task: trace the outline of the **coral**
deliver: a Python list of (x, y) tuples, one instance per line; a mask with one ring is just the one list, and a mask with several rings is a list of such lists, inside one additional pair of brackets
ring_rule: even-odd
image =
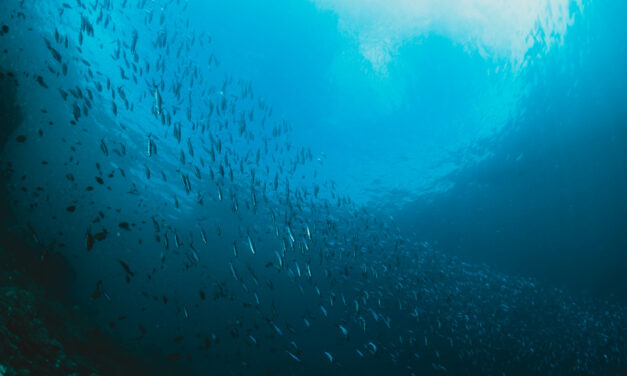
[(0, 344), (0, 352), (6, 365), (1, 373), (8, 376), (15, 375), (46, 374), (51, 375), (66, 375), (78, 371), (84, 371), (85, 366), (79, 366), (79, 361), (71, 358), (65, 353), (63, 345), (55, 338), (51, 336), (45, 324), (45, 315), (41, 312), (47, 308), (42, 294), (16, 286), (6, 286), (0, 288), (0, 336), (4, 339)]

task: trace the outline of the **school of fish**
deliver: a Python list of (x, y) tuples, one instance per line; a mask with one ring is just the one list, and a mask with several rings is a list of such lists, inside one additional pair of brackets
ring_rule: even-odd
[(19, 80), (27, 119), (4, 149), (1, 168), (11, 172), (10, 201), (33, 242), (47, 247), (46, 255), (60, 251), (78, 270), (73, 293), (78, 304), (89, 308), (102, 326), (122, 341), (139, 342), (154, 351), (158, 360), (180, 365), (181, 374), (283, 375), (356, 373), (413, 375), (448, 374), (521, 375), (607, 374), (627, 364), (627, 312), (620, 305), (577, 297), (524, 278), (503, 275), (483, 265), (471, 265), (442, 253), (428, 243), (399, 232), (391, 218), (354, 202), (317, 170), (321, 162), (316, 151), (289, 139), (293, 125), (276, 113), (250, 83), (232, 76), (213, 47), (210, 30), (194, 30), (185, 15), (194, 11), (185, 0), (77, 0), (65, 2), (5, 0), (0, 7), (0, 23), (11, 25), (8, 34), (0, 37), (3, 54), (0, 65)]

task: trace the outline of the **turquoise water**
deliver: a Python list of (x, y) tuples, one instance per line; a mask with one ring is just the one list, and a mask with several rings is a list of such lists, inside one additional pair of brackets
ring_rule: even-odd
[(0, 4), (0, 66), (3, 102), (1, 159), (6, 198), (17, 228), (40, 250), (39, 262), (58, 256), (72, 266), (74, 276), (58, 283), (66, 300), (90, 313), (100, 329), (151, 359), (186, 374), (425, 374), (623, 374), (626, 364), (627, 177), (626, 47), (623, 2), (550, 0), (516, 1), (295, 0), (257, 1), (40, 1), (34, 4), (8, 0)]

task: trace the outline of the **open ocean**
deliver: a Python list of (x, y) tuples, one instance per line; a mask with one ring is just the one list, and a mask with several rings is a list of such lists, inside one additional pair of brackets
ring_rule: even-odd
[(95, 375), (627, 375), (627, 2), (615, 0), (1, 0), (0, 11), (0, 376)]

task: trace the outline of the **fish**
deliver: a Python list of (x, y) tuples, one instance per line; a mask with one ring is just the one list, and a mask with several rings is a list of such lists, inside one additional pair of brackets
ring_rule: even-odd
[(198, 263), (200, 262), (200, 258), (198, 253), (194, 247), (193, 248), (193, 243), (190, 243), (190, 249), (191, 259), (193, 263)]
[(175, 230), (174, 235), (174, 239), (175, 245), (177, 249), (180, 248), (180, 244), (177, 232)]
[(191, 142), (191, 138), (188, 137), (187, 142), (188, 150), (189, 154), (193, 159), (194, 155), (194, 150)]
[(152, 219), (154, 229), (156, 233), (159, 233), (160, 231), (160, 226), (157, 220), (156, 220), (154, 216), (151, 216), (151, 221)]
[(289, 351), (287, 350), (284, 351), (293, 359), (298, 362), (301, 362), (301, 359)]
[(233, 278), (237, 281), (239, 281), (239, 278), (233, 265), (230, 261), (229, 263), (229, 265)]
[(162, 99), (157, 86), (156, 88), (155, 86), (154, 93), (154, 103), (153, 110), (154, 114), (159, 115), (161, 114), (162, 110)]
[[(32, 239), (35, 244), (41, 243), (40, 242), (39, 238), (35, 230), (30, 223), (27, 223), (27, 227), (30, 233)], [(87, 233), (89, 234), (89, 230)]]
[[(158, 337), (171, 340), (160, 352), (184, 373), (200, 367), (206, 359), (219, 359), (236, 374), (239, 363), (254, 374), (277, 372), (257, 368), (247, 354), (228, 353), (216, 334), (201, 333), (215, 327), (230, 333), (227, 348), (253, 346), (260, 357), (271, 357), (277, 348), (282, 349), (296, 362), (287, 373), (306, 374), (310, 368), (299, 368), (302, 359), (312, 359), (320, 374), (333, 373), (334, 357), (329, 351), (358, 337), (359, 344), (345, 349), (355, 350), (342, 366), (361, 368), (393, 363), (410, 374), (432, 368), (437, 372), (481, 362), (487, 369), (468, 369), (468, 373), (498, 374), (488, 363), (504, 332), (519, 341), (499, 354), (514, 370), (522, 361), (532, 374), (561, 373), (546, 366), (559, 363), (560, 351), (540, 351), (537, 344), (554, 341), (581, 355), (571, 373), (600, 374), (585, 366), (594, 363), (589, 348), (602, 349), (602, 368), (625, 363), (619, 344), (623, 312), (581, 304), (578, 308), (558, 292), (539, 293), (542, 289), (525, 280), (502, 276), (477, 265), (464, 264), (395, 229), (392, 219), (355, 202), (318, 170), (328, 157), (314, 158), (310, 149), (291, 142), (293, 125), (273, 113), (273, 106), (254, 94), (252, 84), (221, 69), (209, 35), (197, 32), (184, 17), (187, 1), (157, 2), (146, 0), (58, 3), (57, 12), (45, 12), (51, 24), (63, 25), (70, 14), (81, 18), (80, 28), (69, 38), (53, 28), (44, 40), (48, 54), (27, 53), (37, 74), (19, 73), (31, 78), (32, 87), (54, 88), (34, 122), (12, 137), (24, 154), (46, 144), (59, 155), (49, 163), (29, 158), (6, 169), (16, 175), (6, 187), (25, 221), (39, 217), (39, 209), (59, 198), (46, 229), (40, 235), (27, 223), (30, 238), (43, 252), (36, 255), (44, 267), (62, 255), (74, 257), (71, 237), (84, 235), (85, 249), (90, 252), (97, 244), (122, 266), (126, 279), (142, 276), (133, 286), (104, 291), (107, 256), (90, 254), (84, 256), (99, 264), (80, 278), (98, 280), (95, 290), (86, 291), (96, 304), (114, 300), (105, 311), (117, 317), (119, 309), (138, 311), (122, 324), (105, 317), (98, 325), (115, 329), (121, 336), (141, 318), (139, 339), (146, 337), (146, 328), (159, 328)], [(506, 322), (521, 307), (530, 318), (545, 308), (564, 330), (525, 331)], [(218, 237), (209, 245), (204, 222), (210, 215)], [(330, 326), (329, 341), (309, 341), (313, 328), (320, 332)], [(38, 182), (50, 173), (60, 173), (61, 188)], [(213, 316), (215, 322), (204, 320), (203, 314), (215, 308), (226, 315)], [(239, 244), (247, 244), (255, 260), (244, 254), (239, 258)], [(68, 109), (59, 121), (50, 106)], [(111, 37), (111, 43), (98, 43), (95, 32)], [(36, 131), (38, 122), (51, 126), (54, 132)], [(28, 162), (36, 164), (34, 177), (19, 173), (33, 170)], [(66, 118), (72, 126), (67, 129), (57, 126)], [(131, 256), (135, 271), (121, 259)], [(443, 356), (451, 349), (461, 357)], [(28, 17), (16, 9), (15, 19)], [(93, 48), (103, 50), (94, 61)], [(98, 174), (88, 175), (96, 162)], [(85, 231), (81, 221), (92, 221)], [(211, 56), (198, 65), (199, 56)], [(233, 256), (225, 248), (231, 241)], [(0, 79), (14, 76), (1, 72)], [(183, 187), (188, 195), (178, 197)], [(301, 299), (308, 304), (292, 305)], [(319, 304), (322, 317), (314, 310)]]
[(140, 336), (134, 339), (136, 340), (140, 340), (144, 338), (146, 336), (147, 332), (146, 328), (143, 325), (139, 324), (138, 323), (138, 328), (140, 331)]
[(157, 149), (156, 145), (153, 140), (151, 135), (149, 133), (148, 137), (147, 152), (147, 156), (150, 157), (157, 154)]
[(168, 234), (167, 230), (164, 234), (163, 238), (164, 240), (164, 247), (167, 251), (169, 248), (169, 242), (168, 238)]
[(283, 268), (283, 260), (281, 256), (278, 251), (275, 250), (274, 252), (278, 260), (279, 266), (279, 268)]
[(340, 324), (338, 326), (342, 333), (345, 339), (348, 339), (349, 337), (349, 335), (348, 331), (344, 326)]
[(282, 335), (283, 333), (281, 329), (273, 322), (271, 321), (270, 323), (273, 328), (277, 333), (277, 334)]
[(248, 237), (248, 244), (252, 254), (254, 255), (256, 254), (256, 250), (253, 242), (249, 234)]
[(123, 261), (119, 259), (118, 258), (118, 262), (129, 276), (134, 276), (134, 274), (131, 270), (129, 266)]
[(295, 239), (292, 233), (291, 228), (288, 224), (287, 226), (286, 226), (290, 241), (292, 245), (295, 243)]
[(370, 351), (374, 354), (377, 352), (377, 346), (372, 342), (368, 342), (367, 346)]
[(108, 149), (104, 139), (101, 139), (100, 146), (100, 148), (104, 155), (107, 156), (109, 155)]
[(55, 49), (52, 46), (51, 42), (46, 38), (44, 38), (45, 43), (47, 48), (51, 53), (54, 59), (55, 60), (59, 63), (63, 62), (62, 61), (62, 57), (60, 53)]
[(204, 244), (208, 244), (208, 243), (204, 229), (201, 226), (200, 230), (201, 240), (202, 240)]
[(184, 184), (185, 190), (188, 195), (190, 194), (192, 189), (191, 187), (191, 183), (188, 175), (184, 174), (181, 173), (182, 180)]
[(37, 83), (42, 87), (47, 89), (48, 87), (48, 86), (44, 81), (43, 77), (41, 76), (37, 76), (36, 79)]
[(89, 230), (87, 230), (85, 238), (85, 244), (87, 251), (90, 251), (93, 247), (95, 242), (93, 236)]

